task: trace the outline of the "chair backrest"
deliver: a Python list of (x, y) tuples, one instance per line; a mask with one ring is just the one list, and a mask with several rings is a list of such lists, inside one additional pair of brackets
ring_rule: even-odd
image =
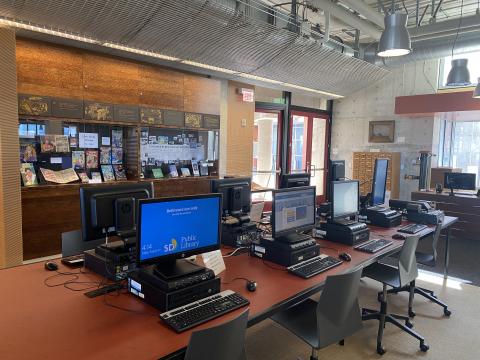
[(441, 221), (439, 221), (436, 226), (435, 231), (433, 235), (432, 247), (434, 262), (436, 263), (437, 258), (438, 254), (438, 244), (440, 237), (442, 229), (443, 222)]
[(398, 260), (398, 268), (399, 272), (400, 286), (408, 285), (411, 281), (415, 280), (418, 275), (418, 271), (415, 253), (416, 251), (419, 239), (417, 236), (408, 236), (405, 240), (402, 248), (399, 255)]
[(362, 328), (361, 312), (358, 301), (358, 293), (362, 269), (360, 268), (355, 271), (345, 274), (331, 276), (327, 277), (326, 283), (317, 306), (317, 325), (319, 340), (319, 347), (321, 348), (339, 341), (351, 335)]
[(246, 360), (245, 349), (245, 335), (248, 316), (248, 309), (235, 319), (221, 325), (203, 330), (196, 331), (192, 333), (186, 353), (185, 360), (223, 360), (227, 359), (232, 360)]

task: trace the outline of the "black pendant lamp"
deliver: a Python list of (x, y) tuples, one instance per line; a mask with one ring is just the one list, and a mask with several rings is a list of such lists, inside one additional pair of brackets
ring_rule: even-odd
[(468, 64), (468, 59), (456, 59), (451, 62), (452, 67), (449, 73), (447, 78), (447, 82), (446, 86), (467, 86), (471, 84), (470, 79), (470, 74), (467, 66)]

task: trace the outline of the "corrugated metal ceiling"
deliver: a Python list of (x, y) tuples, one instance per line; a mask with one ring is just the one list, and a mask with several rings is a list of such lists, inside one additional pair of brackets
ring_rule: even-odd
[(185, 60), (197, 62), (318, 90), (341, 95), (348, 95), (381, 79), (387, 74), (387, 70), (345, 55), (295, 33), (246, 16), (244, 13), (215, 1), (185, 0), (119, 0), (115, 1), (83, 0), (64, 1), (60, 0), (0, 0), (0, 16), (17, 21), (27, 22), (96, 39), (102, 42), (109, 42), (162, 54)]

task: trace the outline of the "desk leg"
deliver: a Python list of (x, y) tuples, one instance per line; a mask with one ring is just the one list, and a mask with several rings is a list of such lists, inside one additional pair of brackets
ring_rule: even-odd
[(451, 229), (450, 231), (450, 226), (447, 230), (445, 248), (445, 253), (444, 272), (444, 279), (447, 279), (448, 277), (449, 255), (450, 257), (450, 242), (449, 244)]

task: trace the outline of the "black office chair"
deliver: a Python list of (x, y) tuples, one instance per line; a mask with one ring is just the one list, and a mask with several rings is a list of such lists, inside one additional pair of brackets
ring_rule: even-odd
[(306, 343), (311, 346), (312, 350), (311, 360), (318, 360), (318, 350), (334, 343), (339, 343), (344, 346), (344, 339), (362, 328), (361, 313), (358, 301), (358, 292), (361, 274), (361, 268), (359, 270), (346, 274), (331, 276), (327, 277), (325, 287), (318, 302), (308, 299), (286, 310), (272, 316), (273, 320), (287, 329)]
[(246, 360), (245, 347), (245, 336), (248, 317), (248, 309), (236, 318), (224, 324), (203, 330), (196, 331), (192, 333), (184, 360), (223, 360), (227, 359), (236, 360)]
[[(418, 294), (443, 307), (445, 316), (450, 316), (452, 312), (448, 309), (448, 305), (443, 302), (436, 297), (433, 291), (415, 286), (415, 279), (411, 283), (403, 287), (399, 288), (390, 289), (387, 293), (394, 293), (394, 294), (405, 291), (411, 292), (412, 287), (414, 294)], [(416, 259), (417, 263), (427, 266), (432, 267), (436, 267), (437, 257), (437, 251), (439, 240), (441, 235), (442, 227), (442, 222), (439, 222), (436, 227), (433, 235), (432, 246), (432, 252), (428, 253), (416, 252)], [(413, 297), (409, 300), (408, 309), (408, 313), (410, 317), (414, 317), (416, 315), (413, 309)]]
[[(428, 351), (429, 347), (425, 342), (424, 338), (416, 332), (411, 329), (413, 325), (407, 316), (387, 313), (387, 286), (395, 288), (400, 288), (412, 282), (418, 275), (418, 271), (415, 256), (415, 252), (418, 242), (418, 237), (412, 236), (405, 240), (398, 259), (398, 266), (396, 267), (380, 263), (375, 263), (365, 268), (362, 275), (383, 283), (383, 290), (379, 300), (381, 304), (379, 311), (367, 309), (362, 309), (362, 318), (364, 321), (371, 320), (379, 320), (379, 325), (377, 339), (377, 352), (382, 355), (387, 351), (382, 347), (383, 332), (386, 322), (391, 323), (420, 341), (420, 349), (424, 352)], [(410, 298), (413, 298), (413, 288), (410, 294)], [(404, 325), (397, 320), (406, 321)]]

